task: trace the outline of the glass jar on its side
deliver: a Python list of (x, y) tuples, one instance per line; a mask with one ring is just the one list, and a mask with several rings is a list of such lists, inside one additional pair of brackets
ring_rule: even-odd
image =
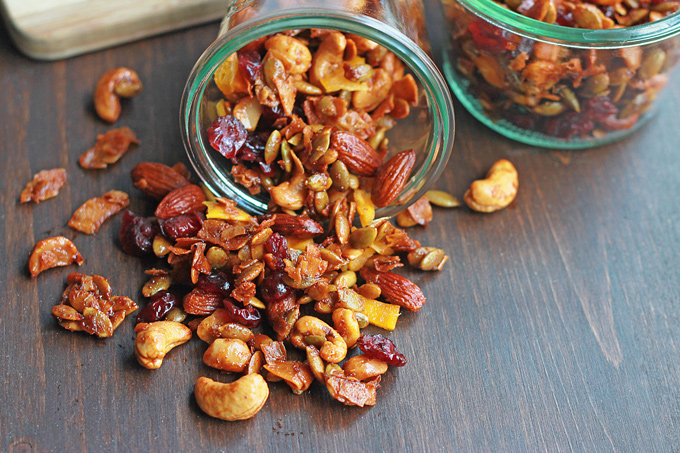
[(652, 117), (661, 91), (672, 78), (672, 71), (680, 58), (680, 15), (676, 14), (646, 24), (624, 28), (596, 29), (576, 28), (542, 22), (519, 14), (490, 0), (443, 0), (447, 21), (450, 26), (449, 46), (445, 53), (444, 72), (455, 94), (470, 113), (490, 128), (514, 140), (538, 146), (567, 149), (594, 147), (621, 139), (636, 130)]
[(454, 135), (454, 118), (451, 97), (445, 81), (424, 49), (429, 49), (421, 1), (349, 1), (305, 0), (299, 1), (277, 0), (236, 1), (225, 18), (218, 38), (204, 53), (194, 67), (185, 88), (181, 108), (181, 129), (186, 150), (195, 169), (203, 181), (213, 193), (233, 199), (248, 211), (259, 214), (267, 212), (268, 195), (264, 193), (253, 195), (244, 187), (236, 182), (230, 172), (232, 163), (211, 149), (206, 132), (213, 119), (208, 111), (221, 96), (213, 80), (214, 73), (225, 59), (246, 45), (268, 35), (302, 29), (330, 29), (361, 36), (377, 43), (393, 53), (404, 63), (418, 84), (418, 102), (408, 117), (397, 121), (396, 126), (387, 132), (390, 155), (412, 148), (416, 153), (416, 163), (410, 178), (397, 199), (386, 207), (377, 209), (376, 216), (394, 215), (422, 196), (441, 173), (451, 153)]

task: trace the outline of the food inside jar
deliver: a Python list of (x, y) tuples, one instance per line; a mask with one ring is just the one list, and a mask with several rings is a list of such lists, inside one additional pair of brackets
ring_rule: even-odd
[(212, 149), (230, 161), (232, 178), (254, 195), (269, 193), (269, 211), (303, 215), (315, 219), (334, 217), (333, 208), (343, 203), (372, 204), (371, 198), (355, 192), (371, 193), (379, 208), (384, 200), (408, 201), (401, 193), (409, 183), (411, 167), (400, 184), (387, 187), (371, 187), (379, 169), (389, 155), (408, 150), (400, 149), (390, 150), (386, 133), (418, 105), (419, 88), (413, 76), (407, 73), (404, 63), (390, 51), (375, 42), (359, 36), (334, 30), (312, 29), (290, 31), (263, 37), (245, 46), (224, 60), (214, 74), (214, 81), (222, 99), (204, 104), (207, 126), (205, 135)]
[[(446, 0), (447, 19), (453, 24), (452, 52), (457, 57), (453, 61), (458, 73), (469, 82), (466, 89), (479, 103), (489, 117), (496, 121), (506, 121), (517, 128), (536, 132), (561, 140), (602, 138), (611, 133), (631, 129), (652, 106), (653, 102), (669, 79), (668, 73), (678, 61), (677, 38), (643, 46), (620, 47), (612, 49), (578, 48), (557, 45), (519, 36), (476, 17), (457, 3)], [(567, 27), (594, 29), (622, 28), (658, 20), (680, 9), (679, 1), (636, 0), (610, 1), (505, 0), (499, 3), (510, 10), (539, 21)]]

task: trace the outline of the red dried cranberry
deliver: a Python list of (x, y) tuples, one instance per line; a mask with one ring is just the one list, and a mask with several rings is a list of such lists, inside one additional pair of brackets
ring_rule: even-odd
[(161, 320), (172, 308), (180, 306), (181, 300), (178, 295), (166, 290), (158, 292), (151, 297), (149, 302), (140, 312), (137, 316), (136, 321), (138, 323), (146, 323), (155, 322)]
[(264, 160), (264, 151), (269, 133), (248, 132), (247, 137), (243, 145), (236, 153), (233, 160), (237, 163), (240, 161), (247, 161), (252, 162), (262, 160)]
[(210, 293), (218, 293), (228, 297), (234, 287), (233, 280), (226, 274), (222, 272), (213, 270), (210, 275), (200, 274), (195, 287)]
[(144, 217), (138, 215), (129, 210), (126, 210), (123, 217), (121, 228), (119, 233), (119, 237), (123, 250), (128, 254), (134, 256), (141, 256), (152, 253), (153, 249), (153, 240), (159, 231), (158, 224)]
[(252, 50), (242, 50), (238, 52), (239, 69), (241, 73), (251, 84), (254, 84), (257, 78), (260, 69), (261, 59), (259, 52)]
[(286, 116), (281, 105), (277, 103), (277, 106), (272, 108), (266, 105), (262, 105), (262, 112), (261, 121), (257, 124), (268, 128), (277, 120)]
[(264, 246), (266, 253), (271, 253), (275, 261), (275, 269), (280, 270), (285, 269), (285, 264), (284, 260), (289, 258), (287, 239), (282, 235), (275, 232), (270, 237), (265, 243)]
[(208, 128), (208, 136), (211, 146), (226, 158), (233, 158), (246, 141), (248, 132), (240, 121), (235, 117), (231, 115), (227, 115), (216, 119)]
[(570, 112), (565, 114), (550, 118), (545, 124), (544, 130), (547, 135), (568, 139), (578, 136), (584, 136), (591, 132), (595, 128), (595, 123), (586, 115), (582, 113)]
[(611, 102), (607, 96), (598, 96), (588, 100), (585, 104), (585, 112), (588, 117), (595, 121), (618, 115), (618, 108)]
[(395, 344), (390, 340), (381, 335), (377, 334), (378, 335), (361, 335), (356, 343), (361, 350), (367, 357), (377, 359), (385, 362), (392, 366), (399, 367), (406, 365), (407, 361), (403, 354), (397, 351)]
[(243, 308), (239, 308), (236, 301), (230, 297), (225, 297), (223, 301), (225, 308), (234, 321), (244, 326), (251, 328), (255, 328), (259, 326), (261, 322), (261, 314), (257, 309), (252, 306), (248, 305)]
[(283, 282), (283, 276), (287, 274), (282, 270), (276, 270), (263, 279), (262, 283), (260, 286), (260, 292), (263, 300), (267, 303), (276, 303), (291, 295), (295, 290)]
[(194, 213), (173, 217), (169, 219), (160, 219), (159, 221), (160, 229), (164, 236), (168, 237), (169, 239), (176, 240), (180, 238), (195, 237), (198, 233), (202, 226), (203, 220), (201, 216), (194, 212)]
[(475, 20), (469, 24), (468, 28), (478, 48), (491, 53), (497, 53), (506, 50), (508, 42), (503, 36), (503, 30), (482, 20)]

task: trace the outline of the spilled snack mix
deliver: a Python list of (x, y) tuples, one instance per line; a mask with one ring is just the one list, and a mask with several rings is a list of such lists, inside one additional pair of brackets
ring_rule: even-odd
[[(270, 194), (270, 212), (299, 213), (314, 220), (335, 216), (331, 207), (337, 200), (381, 208), (395, 201), (406, 186), (416, 162), (416, 153), (408, 149), (383, 162), (389, 150), (385, 133), (395, 125), (395, 120), (405, 118), (418, 101), (418, 87), (412, 75), (404, 73), (404, 65), (392, 52), (365, 38), (337, 31), (313, 29), (263, 37), (228, 57), (214, 74), (214, 82), (224, 96), (209, 113), (214, 120), (207, 130), (208, 140), (213, 149), (232, 162), (231, 175), (254, 195), (266, 190)], [(357, 190), (372, 194), (369, 198), (357, 194)]]
[[(492, 120), (505, 120), (518, 128), (541, 133), (559, 139), (598, 138), (614, 132), (632, 128), (643, 114), (650, 109), (654, 100), (668, 81), (668, 74), (678, 61), (678, 46), (676, 38), (649, 45), (624, 47), (614, 49), (574, 48), (533, 40), (501, 29), (475, 16), (453, 0), (444, 0), (447, 17), (452, 27), (453, 58), (458, 74), (469, 82), (465, 89), (476, 100)], [(568, 0), (498, 0), (502, 6), (530, 18), (551, 24), (586, 29), (614, 29), (640, 25), (660, 19), (679, 10), (680, 2), (676, 0)]]
[[(225, 371), (249, 374), (260, 373), (267, 379), (248, 384), (221, 384), (208, 380), (197, 381), (196, 397), (200, 407), (208, 414), (227, 420), (236, 420), (255, 415), (252, 398), (267, 398), (267, 383), (282, 380), (297, 394), (307, 390), (315, 379), (326, 386), (332, 397), (346, 405), (374, 405), (381, 376), (389, 366), (404, 366), (405, 360), (390, 340), (379, 336), (363, 335), (361, 330), (371, 324), (389, 330), (395, 329), (400, 310), (419, 311), (427, 300), (416, 283), (391, 271), (403, 265), (401, 256), (409, 255), (408, 263), (425, 270), (440, 269), (447, 258), (441, 249), (423, 247), (386, 219), (370, 219), (364, 227), (353, 226), (357, 211), (355, 203), (340, 197), (329, 206), (332, 221), (318, 222), (306, 216), (277, 213), (254, 217), (239, 209), (230, 199), (199, 196), (190, 184), (173, 189), (160, 201), (155, 218), (148, 218), (126, 211), (120, 233), (122, 247), (127, 253), (137, 256), (155, 255), (167, 259), (170, 268), (147, 271), (152, 276), (142, 292), (151, 299), (136, 318), (140, 327), (135, 346), (140, 361), (146, 368), (157, 368), (168, 351), (190, 338), (182, 323), (192, 316), (188, 322), (199, 338), (209, 344), (203, 359), (206, 365)], [(133, 170), (133, 180), (147, 180), (145, 187), (160, 187), (169, 169), (143, 162)], [(224, 385), (232, 385), (241, 403), (217, 400), (205, 392), (225, 392)], [(364, 353), (346, 361), (344, 369), (339, 366), (356, 343)], [(304, 362), (288, 356), (290, 344), (303, 352)], [(247, 400), (248, 411), (237, 406)], [(265, 403), (257, 400), (257, 411)]]

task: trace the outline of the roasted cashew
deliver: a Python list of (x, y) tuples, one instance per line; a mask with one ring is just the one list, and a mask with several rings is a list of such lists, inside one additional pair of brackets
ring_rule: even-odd
[(269, 395), (268, 385), (260, 374), (253, 373), (246, 375), (231, 383), (219, 383), (205, 377), (200, 377), (195, 384), (195, 397), (200, 408), (207, 414), (213, 417), (228, 421), (245, 420), (253, 417), (264, 405)]
[(346, 39), (344, 35), (337, 30), (328, 34), (321, 43), (314, 56), (309, 74), (309, 79), (311, 83), (317, 86), (322, 86), (321, 80), (341, 68), (343, 64), (344, 51), (346, 46)]
[(518, 174), (514, 166), (508, 160), (502, 159), (494, 164), (487, 174), (486, 179), (474, 181), (464, 195), (464, 201), (471, 209), (480, 212), (490, 213), (507, 207), (514, 199), (518, 190)]
[(135, 340), (134, 349), (135, 355), (139, 363), (147, 369), (159, 369), (165, 356), (171, 349), (186, 342), (191, 338), (192, 334), (190, 329), (181, 323), (169, 321), (158, 321), (145, 325), (138, 333)]
[(388, 368), (388, 364), (378, 359), (372, 359), (363, 354), (349, 358), (343, 365), (343, 370), (346, 376), (355, 378), (361, 381), (363, 381), (385, 373)]
[(215, 340), (206, 351), (203, 358), (204, 363), (209, 366), (221, 370), (235, 372), (243, 372), (248, 364), (251, 356), (250, 349), (246, 343), (237, 339), (224, 339), (220, 338)]
[(349, 309), (339, 308), (333, 312), (332, 319), (334, 328), (342, 337), (348, 348), (351, 348), (358, 340), (361, 334), (358, 321), (353, 311)]
[(304, 73), (310, 68), (312, 60), (312, 56), (309, 48), (293, 37), (281, 34), (277, 34), (269, 38), (264, 44), (265, 48), (274, 56), (283, 63), (285, 69), (291, 74), (300, 74)]
[(326, 362), (337, 363), (345, 358), (347, 351), (347, 345), (343, 339), (337, 331), (321, 320), (312, 316), (302, 316), (296, 323), (290, 337), (292, 343), (296, 348), (305, 349), (307, 345), (313, 344), (320, 349), (320, 355)]
[(97, 114), (104, 120), (113, 123), (118, 119), (121, 111), (120, 97), (130, 98), (142, 91), (142, 84), (136, 72), (127, 68), (121, 67), (108, 71), (102, 75), (96, 86), (94, 94), (94, 104)]

